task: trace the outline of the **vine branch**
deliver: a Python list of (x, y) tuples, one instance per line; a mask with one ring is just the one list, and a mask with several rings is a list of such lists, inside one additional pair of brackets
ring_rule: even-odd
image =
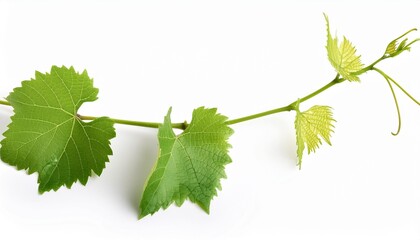
[[(227, 125), (231, 125), (259, 118), (270, 115), (288, 111), (296, 110), (296, 106), (298, 102), (301, 103), (306, 101), (314, 97), (335, 85), (341, 83), (345, 81), (345, 79), (341, 77), (338, 73), (335, 78), (327, 84), (315, 91), (285, 106), (278, 108), (254, 114), (226, 121)], [(384, 55), (378, 59), (371, 64), (362, 69), (354, 74), (361, 74), (371, 70), (375, 71), (379, 73), (394, 84), (399, 88), (409, 97), (418, 104), (420, 105), (420, 103), (416, 100), (404, 89), (395, 81), (383, 72), (375, 67), (375, 65), (384, 60), (391, 57)], [(158, 128), (163, 124), (158, 122), (149, 122), (129, 120), (122, 119), (110, 118), (114, 123), (119, 124), (135, 126), (151, 128)], [(172, 128), (180, 129), (184, 130), (188, 127), (188, 123), (186, 121), (181, 123), (172, 123)], [(94, 120), (99, 117), (78, 115), (81, 120)], [(9, 102), (5, 100), (0, 100), (0, 105), (12, 106)]]

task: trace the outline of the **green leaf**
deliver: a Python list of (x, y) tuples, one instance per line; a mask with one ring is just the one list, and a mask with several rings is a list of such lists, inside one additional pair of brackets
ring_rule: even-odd
[(160, 148), (158, 159), (153, 169), (145, 186), (139, 209), (141, 218), (149, 214), (153, 214), (161, 208), (165, 209), (174, 202), (180, 207), (187, 198), (192, 202), (198, 204), (205, 212), (209, 213), (210, 203), (212, 199), (217, 193), (217, 189), (221, 189), (220, 178), (226, 178), (224, 170), (224, 166), (232, 161), (227, 152), (231, 145), (227, 141), (229, 136), (233, 134), (233, 130), (226, 124), (227, 117), (221, 115), (217, 113), (217, 109), (207, 109), (202, 107), (194, 110), (191, 122), (182, 134), (176, 136), (172, 128), (170, 116), (171, 109), (168, 111), (163, 124), (159, 129), (158, 136)]
[(408, 38), (406, 38), (400, 42), (398, 41), (411, 32), (416, 31), (418, 30), (416, 29), (415, 28), (408, 31), (400, 36), (389, 43), (384, 54), (384, 57), (394, 57), (405, 51), (409, 51), (411, 49), (410, 46), (414, 43), (420, 40), (419, 38), (414, 40), (409, 43), (406, 42), (408, 42)]
[(360, 56), (356, 55), (356, 49), (348, 39), (344, 37), (342, 42), (340, 44), (337, 37), (333, 38), (330, 33), (329, 21), (327, 15), (323, 14), (326, 20), (327, 26), (327, 45), (326, 47), (328, 55), (329, 60), (331, 64), (342, 77), (350, 81), (360, 81), (359, 77), (357, 72), (363, 68), (363, 64), (361, 62)]
[(99, 176), (105, 167), (105, 162), (109, 161), (107, 156), (112, 154), (109, 140), (116, 136), (112, 121), (108, 118), (103, 117), (87, 123), (79, 119), (77, 111), (84, 102), (97, 100), (98, 89), (93, 87), (93, 81), (89, 77), (86, 71), (80, 74), (71, 68), (53, 66), (50, 73), (43, 74), (37, 71), (35, 78), (29, 81), (23, 81), (21, 87), (14, 89), (7, 99), (14, 108), (14, 115), (8, 129), (4, 134), (5, 138), (1, 142), (1, 156), (3, 161), (11, 165), (16, 166), (18, 170), (27, 169), (29, 174), (38, 173), (39, 190), (40, 194), (51, 189), (56, 190), (65, 184), (69, 188), (78, 180), (85, 186), (92, 171)]
[(320, 106), (316, 105), (304, 112), (296, 111), (295, 126), (296, 131), (297, 147), (298, 162), (299, 168), (301, 168), (303, 152), (306, 146), (308, 150), (308, 154), (315, 151), (322, 143), (321, 138), (325, 140), (331, 146), (330, 136), (333, 131), (333, 122), (335, 121), (332, 116), (332, 112), (330, 107), (326, 106)]
[(404, 49), (406, 45), (408, 39), (407, 38), (405, 39), (399, 43), (398, 44), (398, 39), (396, 39), (389, 43), (389, 44), (386, 49), (385, 54), (385, 55), (390, 56), (392, 56), (396, 54), (402, 50), (400, 49)]

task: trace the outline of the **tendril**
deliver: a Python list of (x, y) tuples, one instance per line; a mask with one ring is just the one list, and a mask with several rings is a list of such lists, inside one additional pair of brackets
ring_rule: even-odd
[(387, 81), (388, 85), (389, 86), (393, 96), (397, 112), (398, 116), (398, 127), (396, 133), (392, 132), (390, 133), (394, 136), (397, 136), (399, 134), (401, 127), (401, 116), (398, 102), (397, 98), (395, 94), (395, 92), (389, 79), (387, 78), (384, 79)]
[(398, 115), (398, 128), (396, 133), (392, 133), (392, 135), (396, 136), (400, 132), (401, 126), (401, 116), (399, 108), (398, 101), (391, 83), (392, 83), (396, 86), (414, 102), (418, 105), (420, 105), (420, 102), (417, 100), (412, 96), (400, 85), (392, 78), (385, 73), (381, 70), (377, 68), (374, 67), (371, 69), (377, 72), (382, 76), (384, 77), (388, 84), (392, 93), (396, 107)]

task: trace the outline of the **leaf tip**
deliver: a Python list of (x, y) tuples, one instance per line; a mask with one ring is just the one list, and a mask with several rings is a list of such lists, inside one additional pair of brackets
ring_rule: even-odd
[(202, 210), (208, 215), (210, 215), (210, 202), (206, 203), (205, 203), (199, 202), (201, 203), (197, 203)]
[(172, 112), (172, 106), (170, 106), (165, 117), (165, 118), (168, 117), (170, 118), (170, 116)]
[(138, 215), (138, 220), (140, 221), (141, 220), (149, 214), (144, 214), (141, 210), (140, 213)]
[(40, 195), (44, 194), (47, 190), (42, 187), (41, 188), (41, 184), (38, 188), (38, 194)]
[(324, 17), (328, 24), (329, 18), (328, 20), (328, 16), (324, 11), (323, 14)]

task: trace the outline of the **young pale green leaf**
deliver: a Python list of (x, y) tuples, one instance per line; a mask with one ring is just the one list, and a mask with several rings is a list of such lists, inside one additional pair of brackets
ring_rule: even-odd
[(213, 196), (217, 195), (217, 189), (221, 189), (220, 178), (226, 178), (224, 170), (224, 166), (232, 161), (227, 152), (231, 145), (227, 141), (229, 136), (233, 134), (233, 130), (226, 124), (227, 117), (221, 115), (217, 113), (217, 109), (208, 109), (201, 107), (193, 111), (192, 119), (190, 123), (183, 133), (176, 136), (172, 128), (170, 116), (171, 110), (168, 111), (163, 124), (159, 129), (158, 136), (160, 149), (158, 159), (153, 169), (145, 186), (139, 208), (141, 218), (149, 214), (153, 214), (161, 208), (165, 209), (174, 202), (180, 207), (186, 199), (199, 205), (204, 211), (208, 213)]
[(304, 112), (296, 111), (295, 126), (296, 132), (297, 148), (298, 162), (299, 168), (301, 168), (303, 152), (306, 146), (308, 150), (308, 154), (315, 151), (322, 143), (321, 138), (325, 140), (331, 146), (330, 136), (333, 131), (333, 122), (335, 121), (332, 116), (332, 112), (330, 107), (326, 106), (318, 106), (316, 105)]
[(333, 38), (331, 35), (330, 30), (328, 17), (324, 14), (326, 20), (327, 28), (327, 43), (326, 47), (330, 63), (343, 78), (350, 81), (360, 81), (359, 77), (357, 72), (363, 68), (363, 64), (361, 62), (361, 56), (356, 54), (356, 49), (348, 39), (344, 37), (342, 42), (340, 44), (337, 37)]
[(399, 43), (398, 40), (399, 39), (396, 39), (389, 43), (389, 44), (386, 49), (385, 54), (385, 56), (392, 56), (396, 54), (402, 50), (406, 45), (408, 39), (407, 38), (405, 39)]
[(406, 42), (408, 42), (408, 38), (406, 38), (400, 42), (399, 41), (405, 36), (411, 32), (416, 31), (418, 30), (416, 29), (415, 28), (408, 31), (402, 35), (395, 39), (389, 43), (384, 54), (384, 57), (394, 57), (405, 51), (409, 51), (412, 44), (420, 40), (419, 38), (414, 40), (409, 43)]
[(56, 190), (65, 184), (69, 189), (78, 179), (85, 186), (92, 171), (99, 176), (105, 167), (105, 163), (109, 161), (107, 156), (112, 154), (109, 140), (115, 136), (115, 132), (112, 121), (108, 118), (103, 117), (87, 123), (78, 118), (77, 111), (83, 103), (96, 100), (98, 89), (93, 87), (93, 82), (89, 77), (86, 71), (80, 74), (71, 68), (53, 66), (50, 73), (43, 74), (37, 71), (35, 79), (22, 82), (22, 86), (14, 89), (7, 98), (14, 109), (14, 115), (8, 129), (4, 134), (5, 138), (1, 142), (1, 157), (4, 162), (17, 167), (18, 170), (27, 169), (29, 174), (38, 172), (39, 192)]

